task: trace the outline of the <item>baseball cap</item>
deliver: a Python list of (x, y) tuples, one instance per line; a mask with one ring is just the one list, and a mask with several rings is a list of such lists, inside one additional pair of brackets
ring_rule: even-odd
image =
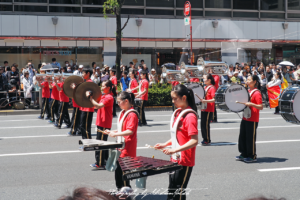
[(79, 68), (83, 68), (84, 66), (83, 65), (79, 65)]

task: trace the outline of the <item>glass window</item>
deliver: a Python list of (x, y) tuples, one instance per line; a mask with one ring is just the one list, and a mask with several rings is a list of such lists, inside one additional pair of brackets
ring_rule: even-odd
[(52, 4), (80, 4), (81, 3), (80, 0), (49, 0), (49, 3)]
[(15, 5), (14, 8), (15, 11), (19, 11), (32, 12), (47, 12), (47, 7), (45, 6), (21, 6)]
[(288, 13), (288, 18), (300, 18), (300, 13)]
[(261, 0), (261, 10), (275, 10), (282, 11), (286, 10), (284, 8), (284, 0)]
[(208, 8), (231, 8), (231, 0), (205, 0), (205, 7)]
[(258, 18), (258, 12), (233, 12), (233, 17), (237, 17), (250, 18)]
[(101, 67), (103, 64), (102, 49), (103, 51), (102, 47), (78, 47), (77, 52), (77, 62), (84, 65), (92, 65), (92, 62), (96, 62), (97, 66)]
[[(192, 11), (192, 17), (195, 16), (203, 16), (203, 11)], [(184, 10), (176, 10), (176, 15), (179, 16), (184, 16), (183, 11)]]
[(174, 0), (147, 0), (146, 2), (146, 6), (153, 7), (174, 7)]
[(300, 10), (300, 0), (288, 0), (288, 9), (291, 10)]
[(83, 8), (83, 13), (101, 13), (102, 15), (103, 11), (103, 8), (91, 7), (83, 7), (82, 10)]
[(146, 11), (146, 15), (174, 15), (174, 10), (163, 10), (153, 9), (149, 9), (147, 10)]
[(126, 9), (122, 8), (121, 13), (122, 14), (133, 14), (140, 15), (144, 15), (144, 9)]
[(260, 14), (261, 18), (279, 18), (284, 19), (285, 18), (285, 14), (283, 13), (262, 13)]
[(82, 4), (97, 5), (103, 5), (105, 1), (106, 0), (82, 0)]
[(27, 2), (40, 3), (47, 3), (47, 0), (14, 0), (14, 2)]
[(0, 5), (0, 11), (12, 11), (12, 6), (10, 5)]
[(231, 17), (231, 12), (223, 11), (205, 11), (205, 16), (214, 17)]
[(128, 5), (139, 6), (143, 6), (144, 4), (144, 0), (125, 0), (124, 5)]
[(12, 0), (1, 0), (0, 2), (12, 2)]
[(233, 9), (239, 9), (258, 10), (258, 0), (233, 0)]
[[(203, 0), (190, 0), (191, 6), (192, 4), (192, 9), (195, 8), (203, 8)], [(177, 8), (181, 7), (179, 8), (184, 8), (184, 4), (186, 0), (176, 0), (176, 6)]]
[(80, 7), (66, 7), (54, 6), (50, 6), (49, 8), (49, 12), (58, 12), (73, 13), (80, 13)]

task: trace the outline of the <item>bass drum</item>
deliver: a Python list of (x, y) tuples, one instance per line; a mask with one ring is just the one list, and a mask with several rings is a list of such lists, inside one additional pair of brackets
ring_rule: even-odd
[(298, 85), (294, 85), (285, 89), (280, 96), (279, 101), (280, 114), (287, 122), (296, 124), (300, 124), (300, 88)]
[(249, 94), (247, 90), (244, 86), (236, 84), (224, 84), (226, 85), (221, 85), (215, 94), (215, 103), (218, 107), (220, 109), (227, 112), (233, 112), (238, 113), (236, 112), (241, 112), (247, 107), (243, 104), (240, 104), (236, 103), (236, 101), (244, 103), (249, 102), (250, 99)]
[(195, 102), (196, 105), (200, 105), (200, 100), (196, 95), (196, 93), (199, 97), (204, 99), (205, 95), (205, 91), (201, 84), (197, 83), (191, 83), (189, 84), (185, 84), (185, 86), (193, 90)]

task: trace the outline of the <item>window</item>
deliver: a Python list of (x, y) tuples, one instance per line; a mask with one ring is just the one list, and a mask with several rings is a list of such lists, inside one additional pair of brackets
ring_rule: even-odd
[(0, 2), (12, 2), (12, 0), (1, 0)]
[(288, 18), (300, 18), (300, 13), (288, 13)]
[[(195, 16), (203, 16), (203, 11), (197, 11), (193, 10), (195, 11), (192, 10), (192, 17)], [(179, 16), (184, 16), (183, 11), (184, 10), (176, 10), (176, 15)]]
[(45, 6), (21, 6), (15, 5), (14, 8), (15, 11), (19, 11), (30, 12), (47, 12), (47, 7)]
[(106, 0), (82, 0), (82, 4), (97, 5), (103, 5), (105, 1)]
[(231, 8), (231, 0), (205, 0), (205, 7), (208, 8)]
[(58, 12), (73, 13), (80, 13), (80, 7), (62, 7), (54, 6), (50, 6), (49, 8), (49, 12)]
[(12, 6), (10, 5), (0, 5), (0, 11), (12, 11)]
[(47, 0), (14, 0), (14, 2), (26, 2), (39, 3), (47, 3)]
[(164, 10), (152, 9), (148, 9), (147, 11), (146, 9), (146, 14), (149, 15), (174, 15), (174, 10)]
[(205, 16), (216, 17), (231, 17), (231, 12), (221, 11), (205, 11)]
[(258, 18), (258, 12), (233, 12), (233, 17), (237, 17), (250, 18)]
[(128, 5), (139, 6), (143, 6), (144, 4), (144, 0), (125, 0), (125, 1), (124, 5)]
[[(191, 6), (192, 4), (192, 9), (195, 8), (203, 8), (203, 0), (190, 0)], [(176, 0), (176, 7), (179, 8), (184, 8), (184, 4), (186, 0)]]
[(284, 19), (285, 18), (285, 14), (283, 13), (261, 13), (260, 16), (261, 14), (261, 18), (279, 18)]
[(233, 9), (243, 9), (254, 10), (258, 10), (258, 0), (233, 0)]
[(283, 8), (285, 8), (284, 4), (284, 0), (261, 0), (261, 10), (272, 10), (282, 11), (286, 10)]
[(146, 2), (146, 6), (151, 7), (174, 7), (174, 0), (147, 0)]
[(121, 13), (122, 14), (131, 14), (140, 15), (144, 15), (144, 9), (126, 9), (122, 8)]
[(82, 10), (83, 8), (83, 13), (98, 13), (102, 14), (103, 12), (103, 8), (91, 7), (83, 7)]
[(49, 3), (52, 4), (80, 4), (81, 3), (80, 0), (49, 0)]
[(300, 10), (300, 0), (288, 0), (288, 10)]

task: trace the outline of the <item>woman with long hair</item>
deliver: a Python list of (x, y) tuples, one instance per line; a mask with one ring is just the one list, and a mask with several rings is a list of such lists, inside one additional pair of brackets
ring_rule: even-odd
[(241, 122), (240, 129), (238, 144), (238, 148), (240, 153), (242, 153), (238, 156), (236, 156), (236, 160), (241, 161), (247, 162), (248, 163), (257, 161), (256, 148), (256, 142), (257, 130), (259, 119), (259, 114), (260, 110), (263, 110), (262, 100), (262, 96), (260, 90), (260, 81), (258, 76), (256, 75), (252, 75), (247, 78), (247, 83), (249, 90), (250, 98), (250, 102), (242, 103), (245, 105), (250, 109), (251, 116), (246, 116), (250, 118), (247, 118), (244, 116)]
[[(266, 85), (267, 89), (274, 86), (279, 86), (281, 89), (281, 84), (282, 84), (281, 80), (282, 76), (280, 72), (278, 70), (274, 75), (274, 76), (273, 80)], [(279, 114), (279, 106), (275, 107), (275, 113), (273, 114)]]
[[(185, 190), (187, 187), (192, 171), (193, 167), (195, 164), (195, 159), (196, 147), (198, 143), (198, 125), (197, 108), (195, 104), (194, 95), (193, 90), (185, 86), (180, 84), (173, 88), (171, 93), (172, 101), (178, 109), (174, 111), (171, 120), (171, 139), (164, 143), (159, 143), (154, 146), (157, 149), (163, 149), (163, 152), (167, 155), (171, 155), (171, 161), (175, 162), (183, 166), (182, 170), (177, 170), (173, 173), (169, 175), (168, 199), (179, 199), (186, 200)], [(164, 148), (171, 145), (171, 148)]]

